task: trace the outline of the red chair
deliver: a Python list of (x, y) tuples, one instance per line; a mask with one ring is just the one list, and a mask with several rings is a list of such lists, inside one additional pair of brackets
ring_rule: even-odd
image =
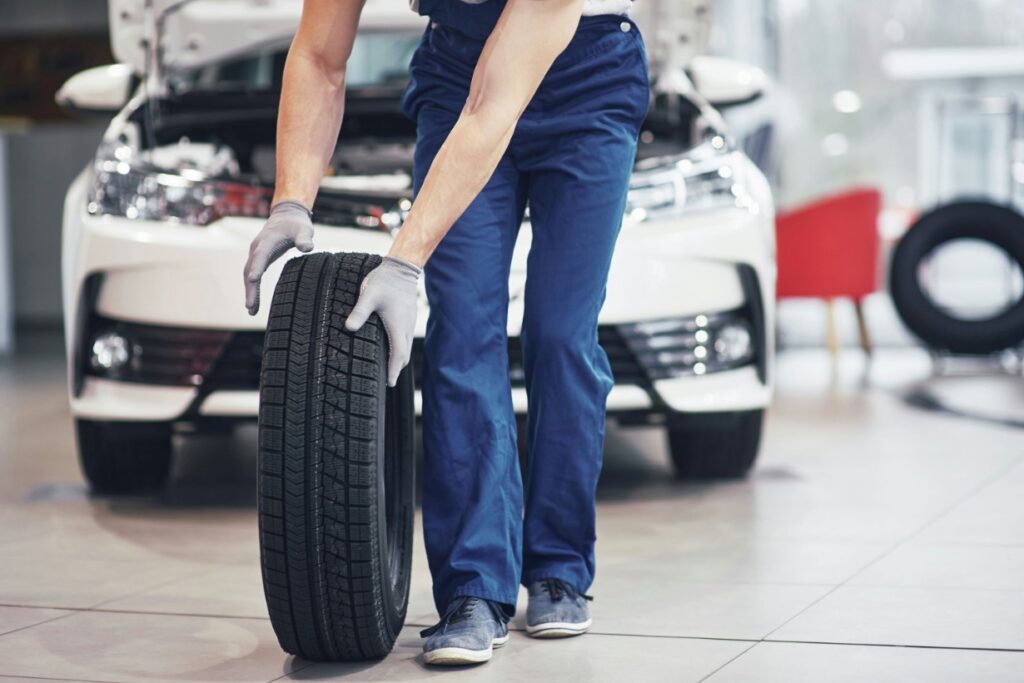
[(879, 237), (877, 223), (881, 207), (881, 193), (875, 189), (853, 189), (838, 195), (827, 197), (792, 211), (779, 213), (776, 220), (777, 252), (777, 298), (817, 298), (826, 299), (828, 319), (828, 347), (833, 354), (837, 354), (839, 345), (835, 327), (832, 302), (836, 298), (852, 298), (855, 307), (861, 344), (866, 353), (871, 353), (871, 344), (862, 308), (863, 298), (877, 290)]

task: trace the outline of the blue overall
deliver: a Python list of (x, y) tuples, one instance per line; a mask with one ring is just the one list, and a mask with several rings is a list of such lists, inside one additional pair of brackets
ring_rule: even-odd
[[(645, 51), (636, 26), (622, 16), (583, 17), (569, 47), (558, 57), (519, 121), (510, 145), (484, 189), (446, 235), (424, 268), (429, 307), (423, 366), (423, 524), (436, 606), (441, 613), (455, 596), (470, 595), (498, 602), (513, 615), (519, 586), (544, 577), (560, 578), (583, 592), (591, 585), (595, 570), (595, 490), (601, 466), (607, 395), (613, 384), (608, 358), (597, 342), (597, 323), (636, 151), (636, 139), (648, 107), (649, 91)], [(421, 0), (420, 11), (433, 19), (414, 55), (403, 110), (418, 123), (413, 185), (417, 192), (434, 158), (464, 107), (476, 61), (504, 3), (496, 0), (473, 6), (450, 0)], [(521, 337), (529, 405), (527, 485), (521, 481), (509, 372), (507, 321), (512, 250), (527, 206), (532, 227)]]

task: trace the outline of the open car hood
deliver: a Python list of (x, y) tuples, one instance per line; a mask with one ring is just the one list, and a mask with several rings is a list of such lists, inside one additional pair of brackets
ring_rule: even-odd
[[(109, 0), (109, 17), (112, 51), (117, 60), (130, 66), (134, 73), (141, 75), (202, 66), (264, 47), (288, 43), (297, 28), (302, 8), (302, 0)], [(394, 0), (368, 0), (360, 22), (360, 31), (407, 29), (413, 30), (424, 25), (425, 20)]]

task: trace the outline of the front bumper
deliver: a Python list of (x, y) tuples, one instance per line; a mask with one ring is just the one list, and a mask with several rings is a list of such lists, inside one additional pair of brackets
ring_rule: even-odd
[[(263, 306), (258, 317), (249, 317), (243, 307), (242, 269), (250, 242), (262, 224), (252, 219), (225, 219), (203, 228), (81, 215), (65, 238), (65, 303), (71, 383), (71, 411), (78, 417), (106, 420), (183, 420), (206, 417), (253, 418), (258, 414), (257, 386), (260, 351), (270, 297), (286, 258), (274, 264), (263, 279)], [(611, 359), (617, 382), (608, 399), (608, 413), (643, 411), (705, 412), (759, 409), (769, 404), (772, 384), (774, 262), (765, 235), (771, 214), (729, 210), (686, 219), (624, 226), (612, 264), (606, 302), (601, 314), (601, 341)], [(749, 322), (758, 352), (752, 364), (701, 375), (666, 376), (629, 344), (623, 331), (637, 323), (715, 314), (736, 311)], [(155, 373), (127, 379), (96, 376), (87, 369), (86, 347), (93, 334), (102, 327), (121, 326), (165, 335), (163, 340), (150, 338), (151, 358), (164, 358)], [(391, 239), (386, 233), (352, 229), (321, 227), (317, 229), (317, 247), (326, 251), (387, 252)], [(525, 225), (514, 257), (510, 288), (509, 334), (514, 346), (521, 318), (529, 229)], [(512, 367), (513, 402), (518, 412), (526, 411), (526, 394)], [(423, 335), (427, 314), (423, 296), (418, 335)], [(189, 339), (207, 346), (191, 348)]]
[[(210, 417), (255, 417), (258, 413), (258, 383), (263, 341), (263, 332), (234, 332), (179, 328), (123, 322), (93, 314), (86, 327), (85, 340), (116, 335), (131, 351), (127, 363), (115, 369), (99, 369), (91, 366), (92, 355), (84, 354), (75, 373), (80, 379), (74, 405), (76, 415), (100, 420), (132, 419), (177, 420)], [(616, 381), (608, 400), (608, 412), (667, 411), (701, 412), (765, 406), (770, 394), (764, 378), (767, 367), (762, 348), (753, 348), (750, 357), (716, 365), (707, 360), (709, 344), (696, 344), (694, 334), (678, 333), (683, 324), (662, 322), (655, 325), (600, 325), (599, 340), (607, 354)], [(511, 391), (516, 412), (526, 412), (527, 400), (519, 339), (511, 336), (509, 346)], [(419, 388), (422, 351), (422, 338), (414, 342), (412, 371)], [(749, 309), (740, 309), (728, 317), (732, 321), (743, 321), (755, 329)]]
[[(218, 390), (202, 395), (194, 388), (140, 385), (89, 377), (75, 403), (73, 414), (80, 418), (108, 421), (176, 421), (210, 418), (257, 419), (259, 396), (256, 390)], [(609, 394), (607, 405), (608, 415), (613, 417), (620, 413), (653, 412), (705, 413), (762, 409), (770, 403), (772, 390), (758, 379), (753, 368), (744, 368), (709, 376), (660, 381), (655, 388), (659, 401), (643, 388), (635, 385), (616, 385)], [(526, 413), (527, 397), (524, 387), (512, 388), (513, 407), (518, 414)], [(416, 396), (416, 411), (420, 413), (421, 399), (418, 390)]]

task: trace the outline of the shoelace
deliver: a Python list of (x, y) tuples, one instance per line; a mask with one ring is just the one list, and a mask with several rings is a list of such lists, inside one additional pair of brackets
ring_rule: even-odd
[(581, 597), (589, 601), (593, 600), (592, 596), (579, 592), (572, 586), (563, 580), (556, 578), (546, 578), (541, 580), (542, 590), (548, 593), (552, 600), (558, 602), (567, 594), (571, 598)]
[(420, 637), (427, 637), (445, 629), (449, 625), (468, 620), (478, 604), (483, 603), (487, 605), (496, 619), (503, 622), (507, 621), (502, 610), (489, 601), (471, 596), (464, 596), (455, 599), (437, 624), (420, 632)]

